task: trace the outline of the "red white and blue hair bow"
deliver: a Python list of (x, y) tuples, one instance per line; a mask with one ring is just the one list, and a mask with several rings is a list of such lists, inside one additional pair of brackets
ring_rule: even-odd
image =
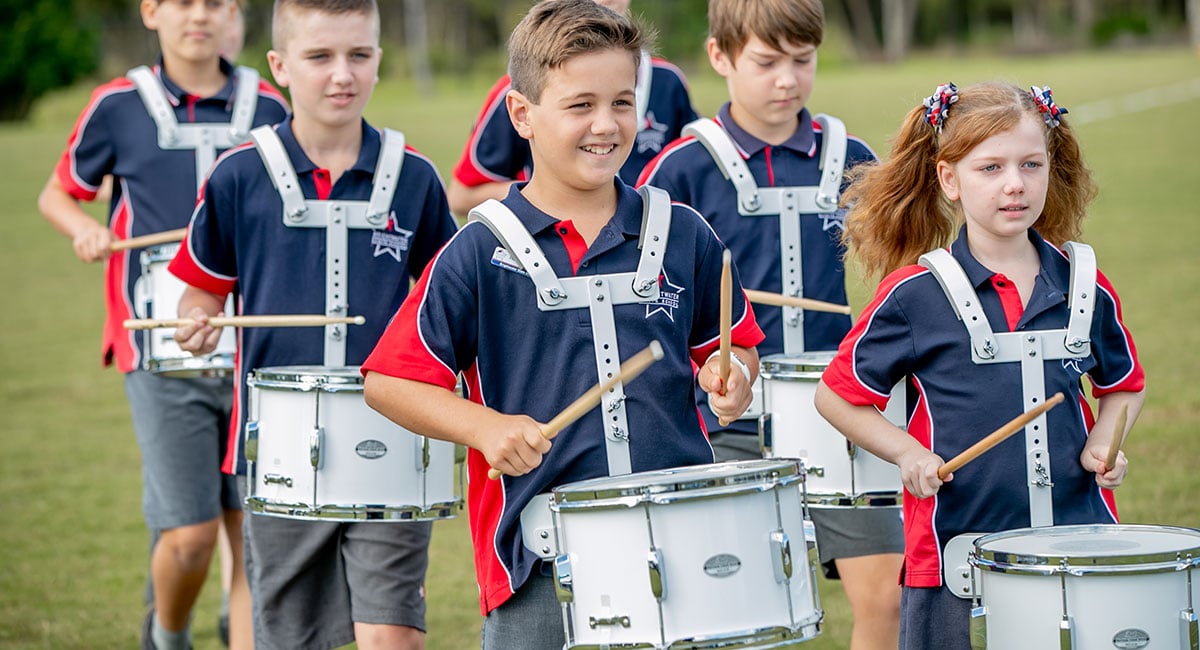
[(934, 94), (924, 100), (923, 104), (926, 108), (925, 119), (939, 134), (948, 115), (950, 106), (959, 100), (957, 88), (953, 83), (946, 83), (938, 86)]
[(1041, 88), (1036, 86), (1030, 86), (1030, 92), (1038, 109), (1047, 125), (1053, 128), (1059, 126), (1061, 120), (1061, 116), (1069, 112), (1066, 108), (1055, 104), (1050, 87)]

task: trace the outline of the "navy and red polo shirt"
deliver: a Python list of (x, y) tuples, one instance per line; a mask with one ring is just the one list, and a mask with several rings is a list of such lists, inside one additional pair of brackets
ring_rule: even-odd
[[(544, 423), (598, 382), (589, 309), (538, 311), (534, 282), (505, 256), (496, 237), (483, 223), (471, 222), (437, 255), (362, 369), (454, 389), (457, 372), (462, 372), (469, 399), (503, 413), (522, 414)], [(614, 313), (621, 358), (628, 359), (657, 338), (666, 355), (625, 388), (632, 470), (637, 472), (712, 462), (714, 456), (695, 413), (693, 363), (703, 363), (719, 343), (719, 311), (722, 245), (696, 211), (675, 202), (660, 280), (660, 297), (654, 302), (615, 305)], [(560, 433), (540, 466), (525, 476), (488, 480), (488, 461), (476, 450), (468, 451), (469, 505), (482, 610), (485, 614), (508, 599), (527, 579), (539, 559), (522, 545), (518, 516), (532, 497), (562, 484), (609, 475), (601, 412), (596, 408)], [(630, 272), (637, 268), (642, 211), (641, 195), (616, 178), (617, 212), (588, 249), (569, 217), (561, 221), (533, 207), (514, 186), (504, 201), (531, 233), (558, 277)], [(754, 347), (763, 337), (745, 300), (734, 305), (732, 339), (735, 345)]]
[[(675, 141), (643, 170), (637, 185), (652, 185), (666, 190), (674, 199), (694, 207), (709, 223), (734, 256), (746, 288), (778, 293), (782, 291), (782, 258), (779, 216), (744, 216), (739, 214), (736, 187), (722, 175), (721, 168), (700, 141), (690, 136)], [(770, 145), (745, 131), (733, 121), (727, 102), (714, 118), (730, 136), (759, 187), (795, 187), (819, 184), (822, 132), (805, 108), (799, 115), (799, 126), (791, 138), (777, 146)], [(847, 303), (842, 238), (845, 211), (839, 210), (831, 214), (801, 214), (802, 273), (805, 297), (843, 305)], [(850, 328), (851, 320), (847, 315), (808, 311), (804, 315), (804, 340), (808, 351), (834, 350)], [(766, 338), (758, 348), (761, 356), (784, 352), (783, 308), (774, 306), (754, 305), (754, 311)], [(848, 136), (845, 168), (877, 159), (874, 153), (861, 139)], [(701, 408), (710, 431), (724, 430), (756, 434), (758, 424), (752, 420), (739, 420), (726, 427), (720, 427), (714, 414)]]
[[(282, 202), (254, 145), (246, 144), (226, 152), (214, 166), (197, 205), (183, 247), (167, 268), (187, 283), (220, 296), (236, 290), (238, 314), (325, 314), (325, 228), (286, 227)], [(352, 365), (364, 361), (407, 294), (411, 283), (457, 229), (447, 204), (442, 183), (432, 162), (408, 146), (385, 229), (349, 229), (347, 252), (347, 313), (365, 316), (366, 324), (347, 326), (346, 363)], [(241, 447), (247, 392), (245, 378), (255, 368), (324, 363), (324, 328), (263, 328), (239, 329), (237, 393), (227, 455), (222, 469), (228, 473), (245, 474), (245, 460)], [(314, 165), (295, 139), (290, 118), (276, 127), (306, 199), (364, 201), (370, 199), (382, 134), (363, 120), (361, 149), (356, 163), (331, 185), (329, 172)]]
[[(106, 174), (114, 177), (109, 214), (109, 228), (122, 239), (186, 227), (196, 203), (196, 158), (193, 150), (163, 150), (158, 147), (157, 128), (131, 80), (121, 76), (95, 89), (88, 104), (79, 117), (54, 174), (67, 192), (80, 201), (93, 201)], [(105, 285), (107, 316), (103, 336), (102, 358), (106, 366), (115, 362), (119, 370), (127, 373), (142, 366), (142, 331), (125, 331), (123, 321), (136, 316), (134, 287), (141, 274), (140, 249), (116, 252), (107, 259)], [(221, 59), (220, 64), (229, 81), (216, 95), (203, 98), (190, 95), (170, 79), (160, 59), (152, 71), (161, 82), (179, 123), (231, 122), (237, 82), (233, 66)], [(260, 81), (253, 126), (277, 123), (287, 115), (287, 103), (270, 84)]]
[[(511, 78), (504, 74), (491, 89), (453, 172), (454, 178), (464, 186), (473, 187), (487, 183), (526, 180), (531, 176), (533, 163), (528, 143), (514, 130), (504, 101), (511, 86)], [(669, 143), (680, 136), (683, 127), (698, 117), (692, 106), (685, 77), (679, 69), (665, 60), (651, 57), (652, 71), (649, 100), (644, 124), (640, 125), (634, 145), (619, 174), (626, 183), (633, 183), (643, 167)]]
[[(885, 278), (822, 378), (834, 392), (853, 404), (885, 407), (892, 385), (908, 377), (909, 434), (942, 458), (950, 459), (1024, 411), (1020, 363), (973, 364), (968, 333), (933, 274), (923, 267), (914, 265), (897, 270)], [(1122, 323), (1120, 300), (1106, 276), (1098, 275), (1089, 357), (1044, 361), (1046, 396), (1062, 391), (1068, 400), (1047, 413), (1054, 524), (1115, 523), (1117, 515), (1112, 493), (1097, 486), (1093, 474), (1083, 470), (1079, 458), (1095, 418), (1083, 394), (1082, 377), (1087, 376), (1097, 397), (1114, 392), (1143, 390), (1145, 378), (1131, 336)], [(1024, 439), (1015, 435), (955, 472), (954, 481), (944, 484), (935, 496), (918, 500), (906, 491), (903, 505), (906, 536), (905, 584), (912, 587), (937, 587), (942, 579), (942, 552), (947, 541), (962, 533), (988, 533), (1030, 526)], [(970, 253), (965, 227), (949, 249), (971, 282), (994, 332), (1015, 332), (1066, 328), (1069, 316), (1070, 265), (1066, 255), (1031, 230), (1029, 235), (1040, 255), (1041, 269), (1025, 308), (1011, 280), (982, 266)]]

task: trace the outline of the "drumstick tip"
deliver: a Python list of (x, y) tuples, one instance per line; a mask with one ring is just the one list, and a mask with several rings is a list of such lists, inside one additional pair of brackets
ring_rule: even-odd
[(662, 360), (664, 356), (664, 351), (661, 343), (657, 340), (652, 340), (648, 347), (654, 360), (657, 361)]
[(366, 320), (364, 316), (359, 315), (355, 316), (350, 324), (361, 325), (365, 324)]
[(725, 249), (722, 255), (722, 259), (723, 265), (730, 265), (732, 258), (731, 252), (729, 249)]

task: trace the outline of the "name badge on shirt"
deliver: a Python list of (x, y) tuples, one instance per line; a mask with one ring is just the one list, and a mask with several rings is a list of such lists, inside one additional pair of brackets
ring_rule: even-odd
[(527, 273), (515, 258), (510, 254), (508, 250), (501, 246), (497, 246), (490, 260), (491, 264), (505, 270), (511, 271), (528, 277)]

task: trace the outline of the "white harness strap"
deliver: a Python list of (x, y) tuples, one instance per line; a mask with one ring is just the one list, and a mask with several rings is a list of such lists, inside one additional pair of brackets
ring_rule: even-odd
[[(1090, 352), (1089, 334), (1092, 320), (1097, 273), (1094, 252), (1091, 247), (1080, 243), (1068, 242), (1064, 247), (1071, 262), (1070, 294), (1068, 300), (1070, 315), (1067, 328), (1018, 332), (993, 332), (978, 298), (964, 271), (947, 250), (938, 249), (920, 256), (919, 263), (930, 270), (939, 283), (970, 336), (972, 360), (975, 364), (1020, 363), (1025, 412), (1045, 401), (1044, 362), (1048, 360), (1086, 357)], [(1025, 427), (1026, 459), (1031, 520), (1033, 527), (1053, 525), (1052, 480), (1050, 469), (1046, 415), (1041, 415)]]
[[(687, 125), (681, 133), (685, 136), (693, 136), (706, 148), (725, 176), (737, 189), (739, 214), (743, 216), (778, 216), (780, 221), (781, 273), (782, 292), (793, 297), (803, 297), (802, 252), (800, 218), (801, 214), (822, 214), (834, 212), (837, 208), (846, 159), (847, 135), (844, 123), (835, 117), (819, 114), (813, 120), (822, 127), (823, 139), (820, 166), (822, 173), (819, 185), (808, 187), (759, 187), (728, 132), (711, 119), (699, 119)], [(800, 353), (806, 350), (803, 331), (803, 309), (796, 307), (783, 307), (785, 353)]]
[[(391, 204), (403, 162), (406, 140), (401, 132), (384, 129), (380, 153), (375, 171), (372, 192), (368, 201), (307, 200), (302, 194), (294, 168), (274, 128), (269, 125), (253, 129), (250, 136), (283, 203), (283, 222), (286, 227), (326, 228), (325, 254), (326, 258), (326, 313), (330, 316), (347, 316), (347, 283), (348, 229), (378, 229), (386, 227)], [(345, 324), (325, 325), (324, 366), (345, 366)]]
[(156, 123), (158, 146), (165, 150), (194, 150), (196, 159), (196, 183), (199, 188), (215, 160), (217, 151), (230, 148), (245, 141), (252, 126), (258, 99), (259, 74), (253, 68), (239, 67), (235, 70), (236, 82), (236, 92), (232, 109), (232, 120), (228, 123), (193, 123), (179, 124), (165, 91), (158, 77), (146, 66), (139, 66), (130, 70), (126, 75), (133, 83), (149, 114)]
[[(670, 226), (671, 214), (670, 200), (665, 191), (645, 185), (639, 191), (643, 200), (643, 218), (639, 245), (641, 253), (636, 272), (558, 278), (540, 248), (516, 215), (499, 201), (489, 200), (471, 210), (468, 221), (478, 221), (486, 225), (530, 278), (536, 287), (538, 309), (542, 311), (588, 308), (592, 320), (593, 342), (598, 379), (602, 382), (616, 375), (621, 361), (613, 309), (613, 305), (650, 302), (658, 298), (660, 274)], [(602, 397), (601, 406), (604, 414), (606, 450), (610, 475), (628, 474), (632, 471), (628, 445), (629, 433), (622, 384), (618, 384)]]
[(637, 129), (639, 133), (647, 127), (646, 120), (651, 90), (652, 72), (652, 63), (650, 54), (643, 50), (641, 54), (635, 89), (635, 101), (637, 124)]

